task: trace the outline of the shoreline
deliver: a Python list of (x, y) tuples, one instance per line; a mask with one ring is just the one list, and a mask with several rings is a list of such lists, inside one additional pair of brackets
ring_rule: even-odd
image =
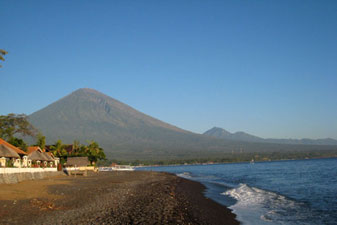
[(131, 172), (101, 172), (97, 174), (92, 173), (86, 177), (73, 177), (61, 176), (32, 181), (26, 181), (16, 184), (0, 184), (0, 224), (104, 224), (212, 224), (239, 224), (231, 210), (224, 206), (204, 196), (205, 186), (198, 182), (185, 179), (169, 173), (144, 171), (133, 171)]
[[(159, 165), (157, 164), (149, 165), (133, 166), (136, 168), (158, 167), (162, 167), (181, 166), (185, 166), (204, 165), (212, 165), (231, 164), (249, 163), (252, 162), (248, 160), (246, 161), (240, 161), (226, 162), (198, 163), (193, 163), (175, 164), (170, 164)], [(291, 161), (295, 161), (310, 160), (329, 159), (336, 159), (337, 157), (337, 156), (328, 156), (326, 157), (319, 157), (301, 158), (294, 158), (284, 159), (266, 160), (257, 160), (253, 162), (255, 163), (276, 162)]]

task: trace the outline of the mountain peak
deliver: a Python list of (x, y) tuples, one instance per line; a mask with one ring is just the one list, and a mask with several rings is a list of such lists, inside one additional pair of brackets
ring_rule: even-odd
[(214, 127), (204, 133), (204, 135), (219, 137), (230, 136), (231, 134), (230, 132), (222, 128), (216, 127)]
[(112, 98), (108, 96), (97, 90), (90, 88), (80, 88), (76, 90), (69, 95), (76, 94), (83, 94), (96, 95), (105, 96), (109, 98)]
[(214, 127), (209, 130), (213, 130), (224, 131), (228, 132), (228, 131), (222, 128), (214, 126)]
[(84, 143), (87, 140), (95, 140), (102, 144), (103, 147), (111, 149), (121, 145), (125, 145), (125, 143), (136, 146), (152, 145), (167, 136), (171, 136), (178, 137), (183, 134), (193, 134), (189, 132), (149, 116), (127, 105), (96, 90), (88, 88), (81, 88), (40, 110), (29, 115), (30, 122), (42, 132), (46, 136), (49, 143), (53, 143), (59, 139), (70, 144), (73, 140), (78, 140)]
[(90, 88), (80, 88), (74, 91), (75, 92), (80, 92), (95, 93), (102, 93), (94, 89)]
[(205, 132), (204, 135), (211, 136), (224, 139), (231, 140), (241, 141), (254, 142), (258, 142), (262, 140), (261, 138), (254, 136), (244, 132), (240, 131), (234, 133), (230, 133), (230, 132), (222, 128), (217, 127), (213, 127), (213, 128)]

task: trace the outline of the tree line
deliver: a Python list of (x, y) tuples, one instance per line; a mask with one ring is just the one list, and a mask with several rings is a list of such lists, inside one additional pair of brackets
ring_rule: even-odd
[[(9, 143), (27, 152), (28, 145), (23, 139), (18, 137), (30, 136), (35, 138), (36, 142), (33, 146), (38, 146), (42, 149), (46, 149), (46, 137), (33, 126), (28, 122), (26, 114), (11, 114), (5, 115), (0, 115), (0, 138), (4, 139)], [(105, 160), (106, 158), (103, 148), (101, 148), (97, 142), (93, 141), (88, 141), (88, 145), (80, 144), (79, 140), (73, 142), (71, 151), (67, 151), (67, 147), (71, 145), (63, 144), (62, 140), (58, 140), (52, 145), (48, 146), (48, 150), (53, 153), (53, 155), (60, 158), (61, 163), (65, 163), (68, 157), (72, 157), (81, 156), (87, 157), (91, 164), (95, 164), (99, 160)]]
[[(63, 144), (61, 140), (57, 140), (54, 145), (48, 146), (50, 147), (50, 151), (54, 154), (54, 156), (58, 157), (61, 159), (61, 163), (67, 161), (65, 160), (69, 157), (87, 157), (91, 164), (92, 165), (97, 164), (95, 163), (99, 160), (105, 160), (106, 158), (103, 148), (101, 148), (97, 142), (93, 141), (88, 141), (87, 145), (82, 144), (81, 145), (79, 141), (75, 140), (72, 145), (71, 151), (67, 151), (67, 147), (70, 145), (64, 144)], [(35, 144), (37, 144), (43, 142), (38, 139), (38, 143)], [(43, 135), (41, 138), (45, 138)]]
[(299, 151), (291, 152), (268, 152), (270, 153), (262, 152), (240, 153), (223, 153), (216, 157), (199, 157), (195, 156), (188, 158), (164, 159), (162, 158), (146, 160), (147, 159), (133, 160), (128, 160), (108, 159), (103, 161), (99, 161), (97, 165), (104, 166), (108, 166), (114, 163), (123, 165), (142, 166), (150, 166), (155, 165), (159, 166), (174, 165), (182, 165), (186, 164), (190, 165), (197, 164), (212, 164), (231, 163), (252, 162), (250, 161), (259, 162), (285, 160), (315, 159), (316, 158), (337, 158), (337, 149), (335, 150), (327, 150), (313, 151), (303, 152)]

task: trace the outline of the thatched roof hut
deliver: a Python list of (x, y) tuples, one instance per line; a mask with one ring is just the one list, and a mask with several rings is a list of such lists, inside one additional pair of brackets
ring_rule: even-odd
[(19, 154), (12, 149), (6, 146), (7, 145), (0, 144), (0, 157), (11, 158), (20, 158)]
[(66, 165), (68, 167), (72, 166), (77, 167), (85, 167), (89, 165), (90, 165), (90, 163), (87, 157), (68, 157)]
[(55, 160), (56, 158), (53, 154), (52, 152), (46, 152), (46, 154), (48, 154), (51, 159)]
[(46, 159), (46, 161), (54, 162), (55, 160), (51, 155), (46, 152), (42, 152), (43, 155)]
[(29, 146), (27, 149), (27, 154), (29, 154), (35, 151), (39, 151), (42, 152), (42, 149), (38, 146)]
[(28, 155), (28, 159), (32, 160), (33, 161), (47, 161), (46, 157), (44, 157), (44, 155), (39, 151), (34, 151), (29, 154)]
[(17, 153), (18, 154), (22, 156), (27, 155), (27, 153), (16, 147), (12, 145), (4, 140), (0, 138), (0, 144), (5, 146), (11, 149)]
[(50, 155), (46, 152), (45, 152), (38, 146), (31, 146), (29, 147), (28, 148), (28, 158), (34, 161), (40, 160), (41, 161), (47, 161), (52, 162), (56, 160)]

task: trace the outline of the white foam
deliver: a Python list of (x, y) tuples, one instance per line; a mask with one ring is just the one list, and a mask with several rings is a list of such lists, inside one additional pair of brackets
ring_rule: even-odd
[(292, 215), (291, 211), (297, 211), (298, 204), (291, 200), (290, 200), (283, 196), (275, 193), (259, 189), (254, 187), (250, 187), (245, 184), (240, 184), (239, 187), (229, 190), (221, 194), (229, 196), (237, 200), (236, 204), (230, 207), (237, 216), (238, 220), (239, 220), (244, 224), (253, 224), (251, 225), (260, 224), (290, 224), (291, 219), (288, 217)]
[(191, 174), (188, 172), (185, 172), (177, 174), (177, 176), (182, 177), (188, 179), (192, 178)]

